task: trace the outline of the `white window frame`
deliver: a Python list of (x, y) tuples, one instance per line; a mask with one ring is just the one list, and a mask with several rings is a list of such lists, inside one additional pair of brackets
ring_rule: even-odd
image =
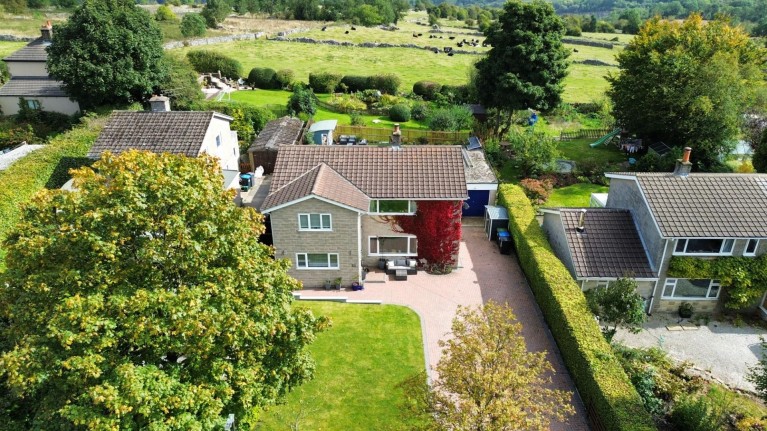
[[(744, 249), (743, 256), (746, 256), (751, 257), (756, 256), (757, 251), (758, 251), (761, 239), (756, 238), (752, 238), (747, 240), (746, 245)], [(756, 242), (754, 248), (753, 252), (748, 252), (748, 247), (752, 240)]]
[[(708, 288), (705, 297), (679, 297), (675, 296), (675, 291), (679, 278), (667, 278), (664, 283), (663, 289), (661, 293), (662, 299), (688, 301), (708, 301), (717, 300), (722, 291), (722, 287), (720, 281), (715, 279), (710, 279)], [(709, 296), (713, 287), (718, 287), (716, 297)], [(672, 287), (671, 296), (666, 295), (666, 287)]]
[[(326, 231), (324, 232), (332, 231), (332, 214), (328, 213), (298, 213), (298, 223), (299, 231), (310, 231), (315, 232)], [(320, 218), (320, 228), (312, 228), (311, 221), (311, 215), (318, 215)], [(302, 227), (302, 217), (305, 217), (307, 222), (306, 225), (308, 227)], [(327, 216), (328, 222), (327, 228), (323, 222), (325, 216)]]
[[(339, 254), (337, 253), (296, 253), (296, 269), (301, 270), (336, 270), (340, 269)], [(328, 267), (308, 267), (308, 254), (327, 255), (327, 259)], [(332, 266), (331, 256), (335, 256), (335, 262), (336, 266)], [(300, 265), (301, 257), (305, 263), (305, 267)]]
[[(368, 250), (369, 256), (417, 256), (417, 237), (413, 235), (383, 235), (379, 236), (368, 236)], [(408, 238), (408, 248), (407, 252), (403, 254), (393, 253), (378, 253), (380, 252), (372, 253), (370, 250), (370, 244), (371, 240), (376, 239), (376, 250), (380, 250), (380, 243), (377, 241), (381, 238)], [(416, 239), (416, 250), (411, 250), (411, 243), (410, 239)]]
[(596, 286), (594, 287), (595, 289), (604, 288), (608, 288), (610, 283), (610, 281), (608, 280), (596, 280)]
[[(711, 253), (688, 253), (686, 250), (688, 246), (688, 240), (693, 239), (693, 240), (700, 239), (707, 239), (705, 238), (682, 238), (675, 241), (673, 255), (678, 256), (728, 256), (733, 254), (734, 244), (735, 240), (732, 238), (710, 238), (713, 239), (717, 239), (722, 241), (719, 252)], [(684, 251), (680, 252), (676, 250), (681, 240), (685, 242)], [(726, 247), (729, 243), (729, 250), (726, 249)]]
[[(416, 202), (412, 200), (402, 199), (372, 199), (370, 203), (369, 213), (379, 215), (414, 215), (416, 212)], [(389, 212), (385, 213), (379, 212), (379, 203), (382, 201), (408, 201), (408, 212), (398, 213), (400, 212)]]
[(41, 109), (41, 104), (39, 100), (37, 99), (25, 99), (26, 101), (27, 107), (28, 109), (39, 110)]

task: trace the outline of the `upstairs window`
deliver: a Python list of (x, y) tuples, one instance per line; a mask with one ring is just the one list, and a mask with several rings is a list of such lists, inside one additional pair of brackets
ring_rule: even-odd
[(30, 109), (39, 110), (41, 109), (41, 105), (39, 101), (40, 100), (30, 99), (26, 99), (26, 103), (28, 108)]
[(749, 239), (745, 249), (744, 252), (744, 256), (755, 256), (756, 253), (759, 247), (759, 244), (760, 240), (758, 239)]
[(674, 253), (676, 255), (731, 255), (735, 239), (678, 239)]
[(221, 146), (222, 140), (221, 136), (220, 134), (216, 136), (216, 146), (219, 147)]
[(369, 209), (370, 213), (383, 214), (414, 214), (416, 210), (416, 204), (414, 201), (404, 200), (371, 200)]
[(299, 222), (299, 230), (304, 231), (328, 231), (332, 230), (331, 214), (310, 213), (298, 214)]

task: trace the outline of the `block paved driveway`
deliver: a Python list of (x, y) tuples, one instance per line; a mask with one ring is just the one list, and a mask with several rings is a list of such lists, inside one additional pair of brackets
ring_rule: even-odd
[(380, 273), (370, 273), (364, 291), (327, 292), (323, 290), (304, 290), (300, 292), (302, 298), (321, 296), (346, 296), (350, 300), (380, 300), (384, 303), (408, 306), (420, 315), (424, 339), (426, 360), (430, 375), (435, 375), (432, 369), (443, 354), (437, 342), (450, 336), (451, 324), (458, 306), (477, 306), (490, 300), (511, 305), (518, 320), (523, 326), (523, 334), (529, 351), (546, 351), (549, 360), (555, 368), (555, 374), (552, 379), (552, 387), (567, 390), (574, 394), (572, 401), (577, 413), (565, 424), (559, 423), (552, 425), (551, 430), (589, 430), (585, 408), (565, 367), (559, 351), (551, 335), (540, 310), (517, 262), (513, 256), (501, 255), (496, 245), (488, 240), (480, 220), (472, 220), (464, 224), (460, 253), (459, 268), (448, 275), (431, 275), (419, 271), (418, 275), (408, 277), (408, 281), (397, 281)]

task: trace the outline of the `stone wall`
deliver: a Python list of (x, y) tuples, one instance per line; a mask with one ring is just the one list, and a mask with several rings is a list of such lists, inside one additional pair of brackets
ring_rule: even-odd
[[(326, 40), (319, 40), (311, 38), (302, 37), (296, 38), (289, 38), (282, 36), (269, 39), (273, 41), (290, 42), (317, 44), (323, 44), (337, 46), (342, 46), (368, 48), (404, 48), (421, 49), (431, 51), (437, 50), (440, 54), (443, 50), (444, 46), (425, 46), (413, 44), (399, 44), (370, 42), (356, 43), (344, 41), (339, 41), (330, 39)], [(486, 52), (479, 51), (475, 51), (452, 49), (451, 53), (458, 54), (482, 55)]]
[(16, 35), (0, 34), (0, 41), (13, 42), (30, 42), (38, 38), (37, 37), (17, 36)]
[(256, 33), (248, 33), (225, 36), (214, 37), (170, 42), (163, 45), (163, 48), (167, 50), (191, 46), (200, 46), (223, 43), (244, 40), (255, 40), (263, 37), (267, 34), (263, 32)]

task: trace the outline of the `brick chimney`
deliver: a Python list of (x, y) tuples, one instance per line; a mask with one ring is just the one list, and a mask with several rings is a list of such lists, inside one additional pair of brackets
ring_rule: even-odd
[(400, 129), (400, 125), (398, 124), (394, 124), (394, 130), (391, 135), (390, 140), (393, 149), (399, 149), (401, 145), (401, 142), (402, 132)]
[(578, 225), (575, 230), (579, 233), (583, 233), (585, 230), (585, 218), (587, 211), (586, 209), (581, 209), (579, 219)]
[(171, 111), (170, 102), (169, 98), (164, 96), (156, 95), (149, 99), (151, 112), (167, 112)]
[(677, 160), (673, 174), (675, 176), (686, 177), (691, 171), (692, 163), (689, 161), (691, 152), (691, 147), (685, 147), (682, 158)]
[(41, 37), (43, 41), (48, 42), (52, 41), (53, 34), (51, 22), (47, 21), (42, 27), (41, 25)]

